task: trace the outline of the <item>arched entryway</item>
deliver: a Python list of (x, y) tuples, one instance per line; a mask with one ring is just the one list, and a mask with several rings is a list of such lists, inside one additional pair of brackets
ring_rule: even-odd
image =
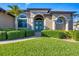
[(34, 18), (34, 29), (37, 33), (37, 31), (42, 31), (44, 28), (44, 19), (42, 15), (36, 15)]
[(56, 30), (65, 30), (66, 26), (66, 19), (63, 17), (58, 17), (56, 21)]

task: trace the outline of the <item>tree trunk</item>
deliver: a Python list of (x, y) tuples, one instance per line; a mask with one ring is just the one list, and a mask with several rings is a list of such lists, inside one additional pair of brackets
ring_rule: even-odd
[(18, 24), (17, 17), (15, 17), (15, 27), (16, 31), (18, 28)]

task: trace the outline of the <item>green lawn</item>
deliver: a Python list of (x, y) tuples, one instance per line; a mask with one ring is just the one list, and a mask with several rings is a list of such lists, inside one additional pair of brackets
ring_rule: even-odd
[(73, 56), (78, 55), (79, 55), (79, 42), (69, 42), (62, 40), (58, 39), (48, 38), (42, 37), (44, 38), (41, 38), (30, 40), (25, 41), (16, 43), (6, 44), (0, 44), (0, 55), (7, 56), (5, 55), (12, 56), (17, 56), (15, 55), (20, 56), (20, 55), (23, 56), (54, 56), (52, 55), (56, 56), (59, 56), (64, 55), (62, 56), (67, 55), (67, 56), (71, 55), (75, 55)]

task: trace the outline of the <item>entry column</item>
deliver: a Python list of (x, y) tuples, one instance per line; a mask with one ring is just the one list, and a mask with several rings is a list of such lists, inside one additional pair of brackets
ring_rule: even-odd
[(66, 23), (66, 27), (65, 30), (68, 31), (68, 29), (69, 25), (68, 27), (69, 21), (67, 19)]
[(31, 28), (33, 31), (34, 29), (33, 21), (34, 23), (33, 17), (30, 17), (30, 21), (29, 19)]
[(52, 29), (55, 30), (55, 20), (52, 20)]

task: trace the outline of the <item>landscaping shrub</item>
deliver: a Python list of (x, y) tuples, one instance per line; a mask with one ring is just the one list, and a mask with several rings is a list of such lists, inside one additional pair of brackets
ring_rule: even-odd
[(52, 31), (54, 30), (44, 30), (40, 33), (42, 33), (42, 36), (49, 37), (59, 38), (64, 39), (71, 38), (71, 36), (69, 32), (67, 31), (56, 30)]
[(56, 38), (60, 38), (63, 39), (67, 38), (67, 37), (66, 33), (62, 31), (58, 31), (58, 37)]
[(69, 30), (68, 33), (68, 34), (72, 40), (74, 37), (74, 31), (73, 30)]
[(0, 31), (0, 40), (5, 40), (6, 38), (6, 32), (4, 31)]
[(14, 28), (0, 28), (0, 31), (9, 31), (16, 30)]
[(58, 32), (56, 31), (48, 30), (44, 30), (41, 32), (42, 36), (49, 37), (55, 37), (56, 38), (58, 36)]
[(77, 41), (79, 41), (79, 31), (77, 30), (75, 31), (73, 31), (73, 39)]
[(67, 31), (59, 31), (58, 35), (59, 37), (58, 38), (64, 39), (68, 39), (72, 38), (71, 32)]
[(32, 30), (27, 30), (26, 33), (25, 37), (26, 35), (27, 37), (30, 36), (34, 36), (34, 31)]
[(24, 30), (25, 32), (25, 37), (32, 36), (34, 36), (34, 31), (26, 28), (19, 28), (19, 30)]
[(69, 33), (67, 35), (71, 37), (69, 38), (72, 38), (74, 40), (79, 41), (79, 31), (77, 30), (73, 30), (75, 31), (71, 30), (67, 32)]
[(7, 34), (7, 39), (12, 39), (21, 38), (25, 37), (25, 31), (21, 30), (16, 30), (14, 31), (8, 31)]

